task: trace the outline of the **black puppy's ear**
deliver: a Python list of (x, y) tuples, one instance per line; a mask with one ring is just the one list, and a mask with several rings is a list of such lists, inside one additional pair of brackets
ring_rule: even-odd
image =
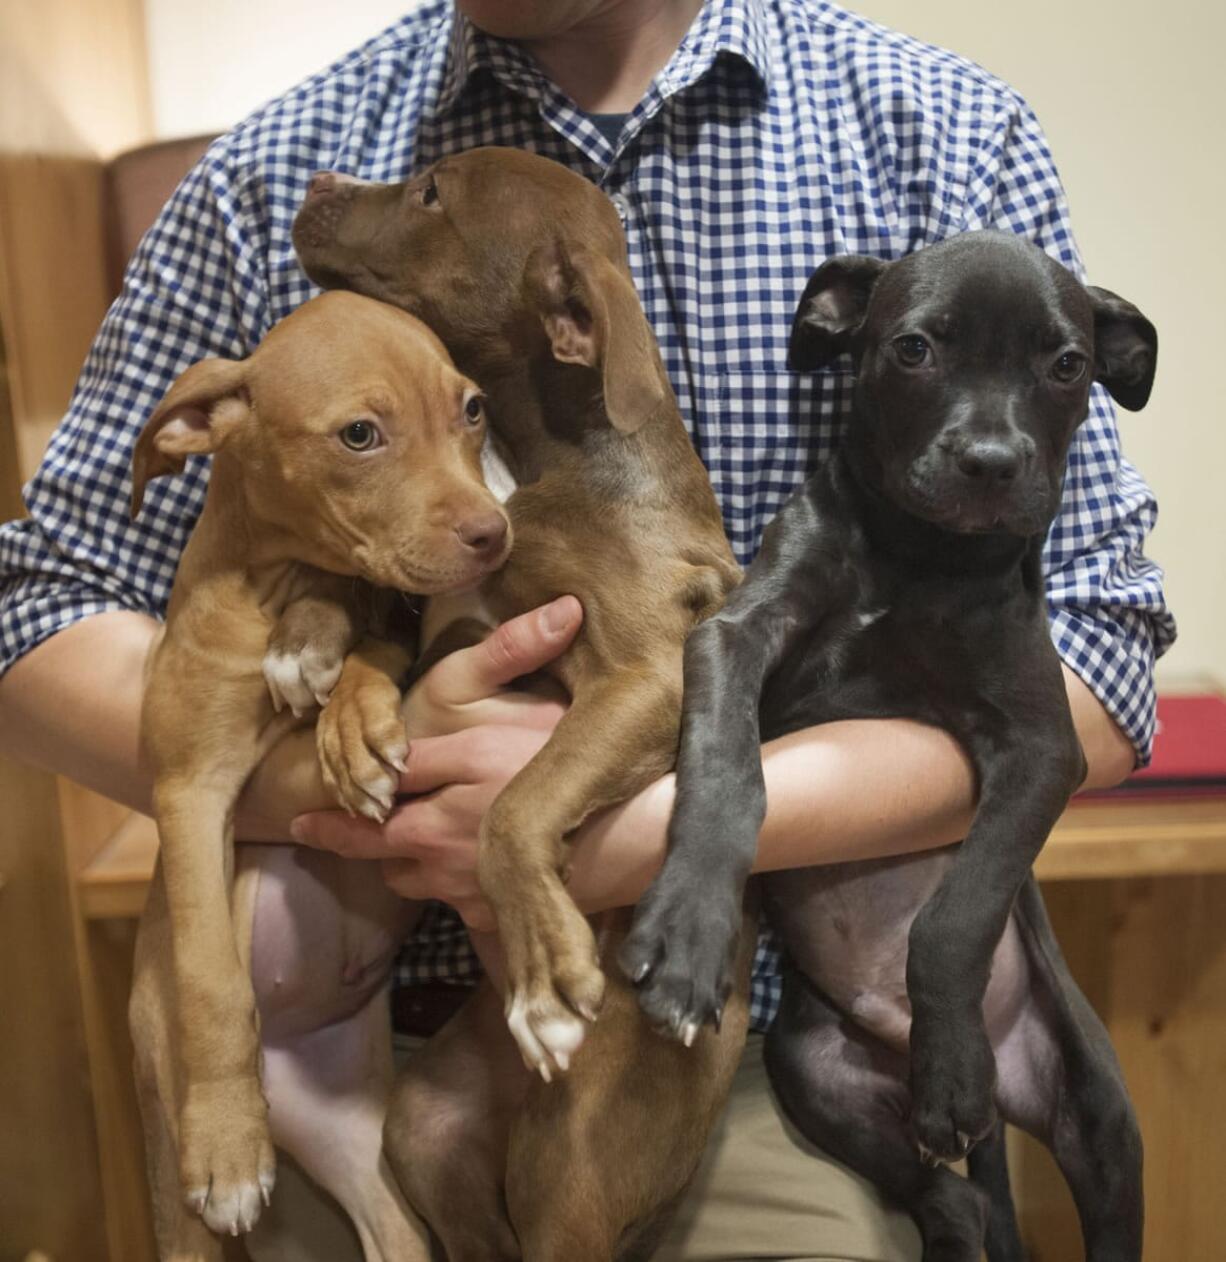
[(1154, 326), (1135, 306), (1108, 290), (1087, 285), (1093, 309), (1095, 332), (1095, 376), (1108, 390), (1117, 403), (1128, 410), (1137, 411), (1144, 407), (1149, 397), (1155, 376), (1158, 338)]
[(811, 277), (800, 300), (791, 331), (787, 363), (792, 371), (808, 371), (825, 365), (849, 349), (852, 337), (864, 320), (873, 288), (887, 264), (878, 259), (856, 255), (844, 255), (827, 260)]

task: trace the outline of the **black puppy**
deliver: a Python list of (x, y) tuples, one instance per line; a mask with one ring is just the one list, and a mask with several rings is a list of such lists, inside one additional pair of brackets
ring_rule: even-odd
[[(760, 742), (817, 723), (853, 717), (906, 716), (948, 729), (965, 747), (978, 776), (978, 812), (962, 846), (902, 859), (775, 874), (765, 884), (791, 959), (782, 1011), (768, 1041), (768, 1064), (782, 1102), (804, 1133), (908, 1206), (922, 1228), (926, 1259), (978, 1259), (990, 1200), (987, 1246), (993, 1261), (1020, 1256), (996, 1110), (1052, 1147), (1076, 1198), (1090, 1259), (1139, 1259), (1141, 1235), (1140, 1137), (1107, 1035), (1066, 970), (1029, 869), (1085, 770), (1046, 616), (1039, 552), (1060, 498), (1067, 451), (1095, 378), (1130, 410), (1147, 402), (1156, 363), (1156, 332), (1136, 308), (1104, 290), (1086, 287), (1036, 247), (1006, 234), (977, 231), (888, 264), (857, 256), (830, 259), (809, 281), (794, 323), (788, 361), (794, 369), (815, 369), (849, 350), (858, 368), (851, 424), (839, 450), (779, 512), (744, 583), (686, 645), (683, 733), (668, 862), (643, 901), (621, 958), (649, 1015), (676, 1032), (717, 1017), (728, 989), (743, 890), (765, 808)], [(937, 1163), (962, 1157), (978, 1143), (967, 1183)]]

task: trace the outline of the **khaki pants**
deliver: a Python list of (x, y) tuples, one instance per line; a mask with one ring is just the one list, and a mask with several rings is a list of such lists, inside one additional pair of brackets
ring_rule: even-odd
[[(769, 1087), (762, 1057), (763, 1037), (751, 1035), (726, 1109), (668, 1236), (652, 1262), (749, 1262), (756, 1259), (789, 1259), (795, 1262), (916, 1262), (920, 1256), (920, 1239), (910, 1217), (884, 1204), (872, 1186), (805, 1142), (781, 1115)], [(340, 1211), (297, 1169), (281, 1161), (276, 1196), (247, 1244), (253, 1262), (363, 1262), (356, 1238)]]

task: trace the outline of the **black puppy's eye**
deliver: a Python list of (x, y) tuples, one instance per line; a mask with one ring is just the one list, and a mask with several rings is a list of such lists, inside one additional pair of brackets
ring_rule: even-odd
[(340, 431), (339, 436), (343, 445), (354, 452), (362, 452), (371, 450), (379, 444), (381, 436), (376, 426), (366, 421), (353, 421), (348, 424)]
[(1063, 384), (1070, 384), (1080, 379), (1084, 372), (1087, 362), (1086, 356), (1076, 352), (1066, 352), (1057, 358), (1051, 368), (1051, 375), (1054, 379)]
[(893, 345), (897, 359), (904, 367), (919, 367), (926, 362), (930, 354), (930, 347), (926, 339), (918, 335), (905, 335), (894, 340)]
[(432, 177), (422, 189), (420, 196), (422, 206), (429, 206), (438, 202), (438, 192), (436, 184)]
[(482, 419), (483, 411), (481, 397), (477, 395), (473, 395), (466, 402), (464, 408), (464, 414), (467, 421), (471, 424), (475, 425)]

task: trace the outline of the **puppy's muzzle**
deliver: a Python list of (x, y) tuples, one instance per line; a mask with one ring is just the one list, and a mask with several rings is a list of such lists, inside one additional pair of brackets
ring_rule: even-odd
[(456, 535), (465, 549), (481, 560), (490, 560), (501, 556), (504, 552), (508, 533), (508, 520), (502, 512), (489, 512), (462, 519), (454, 528)]

